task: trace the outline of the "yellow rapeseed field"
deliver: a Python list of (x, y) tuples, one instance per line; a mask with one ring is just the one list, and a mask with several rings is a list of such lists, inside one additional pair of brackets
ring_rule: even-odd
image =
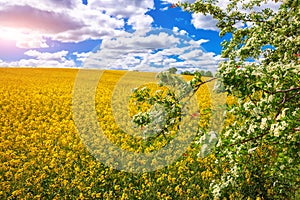
[[(73, 120), (72, 109), (72, 95), (74, 83), (78, 70), (72, 69), (20, 69), (0, 68), (0, 198), (1, 199), (100, 199), (208, 199), (208, 186), (214, 175), (213, 156), (202, 159), (198, 158), (199, 146), (193, 143), (187, 151), (174, 163), (159, 170), (152, 172), (134, 174), (110, 168), (99, 162), (89, 153), (78, 134)], [(111, 101), (114, 87), (120, 78), (124, 75), (125, 71), (105, 71), (97, 87), (96, 100), (96, 108), (99, 124), (103, 129), (107, 137), (115, 144), (126, 150), (138, 152), (143, 151), (152, 151), (165, 145), (163, 138), (158, 138), (150, 145), (146, 145), (141, 138), (135, 138), (124, 133), (118, 126), (114, 119), (112, 112)], [(206, 86), (203, 86), (197, 94), (201, 112), (210, 106), (210, 95)], [(209, 116), (203, 113), (200, 124), (204, 127), (208, 126)]]

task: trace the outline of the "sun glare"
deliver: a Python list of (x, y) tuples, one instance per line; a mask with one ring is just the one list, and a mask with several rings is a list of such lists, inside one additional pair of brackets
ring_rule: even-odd
[(6, 29), (0, 29), (1, 32), (0, 37), (2, 39), (7, 40), (18, 41), (26, 39), (26, 35), (22, 30), (18, 29), (14, 29), (10, 28), (11, 29), (4, 28)]

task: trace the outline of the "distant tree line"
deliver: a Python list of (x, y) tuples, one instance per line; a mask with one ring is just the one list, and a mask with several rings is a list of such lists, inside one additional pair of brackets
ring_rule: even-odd
[[(209, 77), (213, 77), (213, 73), (211, 71), (207, 71), (201, 70), (200, 72), (202, 76)], [(177, 70), (178, 71), (176, 67), (171, 67), (173, 68), (169, 68), (168, 71), (170, 74), (176, 74)], [(181, 72), (182, 75), (194, 75), (194, 72), (186, 71)]]
[[(213, 77), (213, 75), (211, 71), (207, 71), (201, 70), (200, 72), (202, 76), (209, 77)], [(194, 73), (189, 71), (184, 71), (180, 73), (183, 75), (194, 75)]]

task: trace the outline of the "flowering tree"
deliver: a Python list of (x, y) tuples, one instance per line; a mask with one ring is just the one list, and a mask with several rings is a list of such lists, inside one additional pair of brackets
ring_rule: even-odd
[[(215, 198), (252, 199), (259, 197), (266, 199), (289, 199), (299, 193), (300, 171), (300, 62), (299, 58), (300, 48), (300, 11), (299, 0), (282, 0), (279, 10), (263, 9), (262, 5), (266, 1), (243, 1), (233, 0), (229, 2), (226, 9), (219, 7), (217, 1), (209, 0), (204, 1), (200, 0), (192, 4), (186, 3), (173, 4), (172, 7), (180, 7), (191, 12), (200, 13), (210, 15), (218, 21), (217, 25), (220, 30), (220, 36), (231, 34), (231, 39), (223, 42), (222, 57), (226, 58), (224, 62), (220, 63), (216, 76), (221, 83), (224, 90), (229, 94), (237, 98), (237, 104), (227, 106), (227, 117), (234, 117), (234, 123), (226, 124), (218, 134), (218, 141), (213, 152), (216, 157), (216, 167), (218, 171), (210, 186), (211, 195)], [(181, 114), (180, 112), (172, 112), (168, 119), (169, 122), (175, 122), (171, 118)], [(194, 92), (198, 83), (193, 82), (190, 92)], [(201, 141), (206, 141), (207, 134), (203, 134)], [(204, 83), (197, 79), (200, 84)]]

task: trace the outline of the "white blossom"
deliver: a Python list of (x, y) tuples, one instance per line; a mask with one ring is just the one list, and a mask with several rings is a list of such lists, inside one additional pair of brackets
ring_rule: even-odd
[(219, 139), (217, 144), (216, 147), (220, 147), (222, 145), (222, 141), (223, 140)]
[(285, 121), (282, 121), (281, 124), (280, 128), (281, 130), (285, 130), (288, 125)]
[(261, 129), (265, 129), (267, 125), (267, 118), (262, 118), (260, 127)]
[(280, 77), (275, 74), (274, 74), (271, 76), (275, 79), (280, 79), (278, 78)]
[(248, 103), (247, 101), (244, 105), (245, 110), (247, 111), (251, 109), (251, 106), (253, 106), (253, 104), (250, 100)]
[(253, 132), (255, 132), (255, 128), (257, 128), (257, 126), (252, 124), (250, 124), (250, 125), (247, 132), (249, 134)]
[(286, 108), (282, 111), (281, 118), (284, 118), (286, 114), (286, 111), (290, 108)]
[(275, 137), (279, 137), (279, 128), (277, 126), (274, 130), (274, 135)]
[(268, 98), (268, 101), (269, 103), (272, 102), (272, 101), (274, 98), (273, 94), (272, 96), (271, 94)]
[(224, 137), (228, 137), (230, 135), (231, 131), (231, 129), (230, 129), (226, 131), (224, 135)]
[(258, 147), (255, 147), (248, 150), (249, 155), (250, 154), (254, 152), (257, 148)]

